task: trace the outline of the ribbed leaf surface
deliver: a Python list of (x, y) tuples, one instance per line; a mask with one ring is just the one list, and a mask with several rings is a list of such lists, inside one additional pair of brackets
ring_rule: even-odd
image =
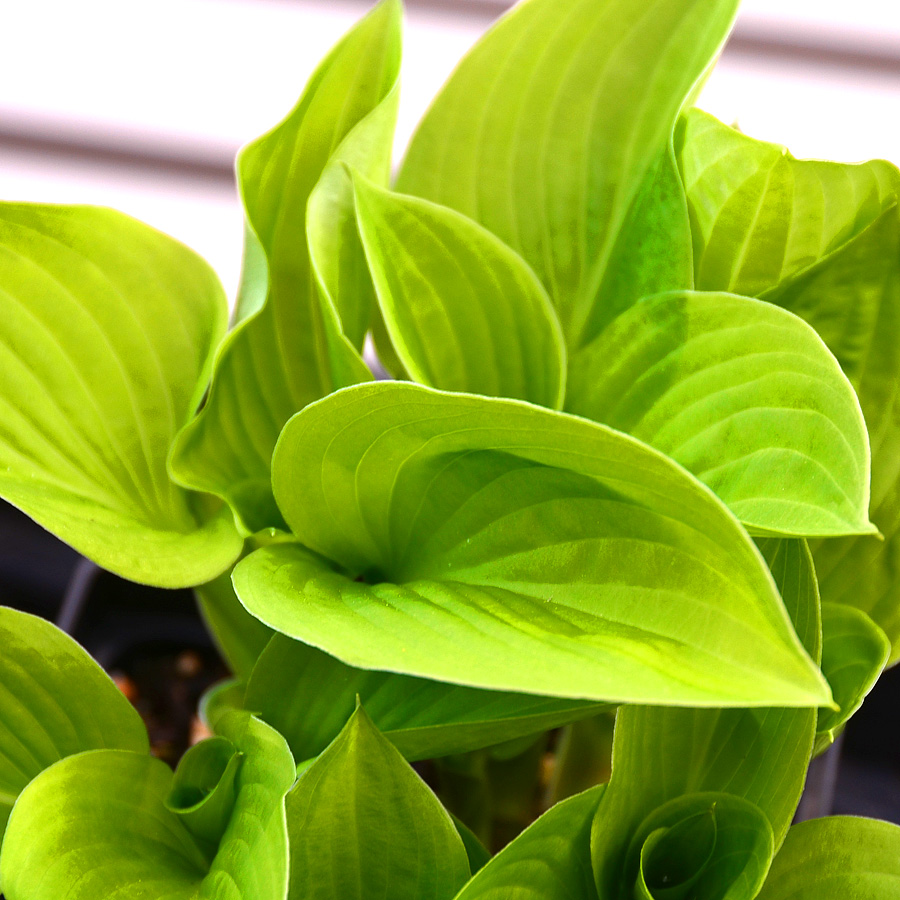
[[(618, 278), (618, 268), (635, 261), (617, 245), (621, 233), (628, 242), (635, 235), (627, 223), (649, 194), (668, 198), (680, 206), (674, 186), (669, 148), (674, 124), (682, 104), (726, 37), (737, 5), (733, 0), (532, 0), (515, 8), (464, 59), (429, 111), (414, 138), (398, 179), (398, 189), (454, 208), (486, 226), (519, 253), (536, 270), (557, 306), (570, 347), (581, 344), (605, 280)], [(669, 260), (650, 257), (649, 266), (660, 266), (671, 277)], [(691, 286), (683, 283), (658, 283), (651, 290)], [(654, 216), (638, 215), (651, 233)], [(647, 279), (633, 271), (644, 288)]]
[(292, 414), (336, 388), (372, 378), (353, 345), (342, 332), (341, 310), (355, 334), (361, 318), (368, 324), (369, 308), (353, 309), (360, 282), (372, 298), (360, 252), (336, 236), (355, 232), (351, 186), (339, 163), (344, 160), (364, 169), (370, 176), (386, 183), (396, 107), (400, 54), (400, 8), (397, 0), (385, 0), (345, 36), (318, 68), (297, 105), (281, 124), (243, 149), (238, 160), (238, 177), (249, 228), (246, 279), (240, 309), (247, 314), (230, 334), (217, 361), (210, 397), (199, 417), (182, 435), (172, 467), (182, 482), (226, 497), (246, 530), (253, 531), (282, 522), (271, 495), (270, 465), (272, 450), (283, 425)]
[(868, 518), (870, 468), (868, 435), (854, 390), (814, 330), (797, 317), (763, 302), (728, 294), (685, 292), (646, 298), (618, 317), (597, 339), (574, 358), (566, 409), (632, 434), (675, 459), (709, 486), (752, 532), (792, 536), (818, 536), (874, 532)]
[(199, 514), (195, 497), (171, 481), (165, 466), (173, 438), (195, 411), (205, 389), (213, 352), (224, 331), (227, 308), (221, 285), (210, 267), (183, 245), (122, 214), (101, 208), (16, 204), (0, 205), (0, 294), (4, 311), (0, 323), (0, 495), (98, 564), (132, 580), (170, 588), (205, 583), (232, 563), (241, 547), (227, 512), (209, 516)]
[(235, 586), (242, 603), (271, 627), (318, 647), (350, 664), (495, 689), (613, 701), (636, 700), (714, 705), (828, 702), (819, 675), (799, 645), (768, 572), (745, 533), (713, 494), (665, 457), (637, 441), (605, 427), (523, 403), (443, 393), (408, 384), (384, 383), (347, 388), (295, 416), (284, 432), (274, 459), (274, 482), (279, 504), (299, 541), (332, 563), (286, 544), (256, 551), (235, 569)]

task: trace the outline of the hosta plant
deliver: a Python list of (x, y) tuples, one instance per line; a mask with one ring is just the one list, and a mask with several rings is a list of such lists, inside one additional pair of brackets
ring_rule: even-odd
[[(109, 209), (19, 204), (0, 205), (0, 495), (97, 563), (133, 581), (191, 588), (235, 677), (208, 695), (203, 713), (214, 736), (192, 747), (174, 772), (151, 756), (141, 720), (87, 654), (54, 626), (14, 610), (0, 610), (0, 886), (7, 900), (230, 898), (237, 900), (477, 900), (689, 900), (900, 897), (900, 830), (886, 823), (837, 817), (791, 825), (811, 758), (831, 743), (900, 646), (900, 174), (892, 165), (800, 161), (691, 107), (735, 17), (737, 0), (523, 0), (471, 50), (425, 116), (392, 183), (391, 150), (398, 99), (402, 15), (398, 0), (383, 0), (326, 56), (288, 117), (241, 152), (236, 170), (247, 223), (243, 278), (229, 330), (224, 292), (208, 265), (175, 241)], [(367, 334), (393, 379), (373, 380)]]

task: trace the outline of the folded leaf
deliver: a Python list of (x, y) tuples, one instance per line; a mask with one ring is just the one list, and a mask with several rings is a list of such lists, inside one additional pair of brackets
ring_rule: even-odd
[(465, 846), (446, 810), (395, 749), (373, 725), (360, 706), (335, 741), (303, 775), (286, 802), (291, 851), (290, 900), (364, 900), (373, 896), (390, 900), (450, 900), (470, 876)]
[(596, 900), (590, 857), (590, 829), (592, 820), (604, 787), (598, 786), (554, 806), (482, 868), (457, 896), (456, 900)]
[[(243, 149), (238, 160), (238, 177), (250, 234), (246, 309), (253, 310), (229, 335), (218, 358), (209, 400), (197, 419), (182, 433), (172, 460), (173, 473), (184, 483), (225, 497), (248, 533), (282, 523), (271, 495), (270, 457), (281, 429), (292, 414), (336, 388), (372, 378), (355, 347), (342, 332), (342, 315), (357, 340), (361, 321), (368, 325), (369, 309), (362, 297), (372, 297), (361, 249), (355, 236), (352, 189), (340, 163), (345, 160), (386, 183), (396, 104), (400, 54), (400, 0), (384, 0), (336, 46), (315, 72), (298, 104), (281, 124)], [(349, 233), (357, 244), (343, 240)]]
[[(640, 826), (659, 809), (686, 796), (725, 793), (749, 802), (768, 820), (777, 849), (788, 830), (803, 789), (815, 731), (816, 710), (760, 709), (708, 710), (628, 706), (618, 710), (613, 750), (613, 772), (594, 824), (593, 856), (601, 897), (617, 897), (616, 891), (630, 891), (637, 870), (636, 856), (626, 865), (629, 851), (641, 831), (639, 846), (649, 833)], [(811, 656), (817, 659), (821, 646), (819, 602), (811, 556), (804, 541), (766, 539), (760, 545), (797, 630)]]
[(273, 461), (277, 501), (299, 541), (322, 557), (288, 545), (265, 548), (247, 557), (234, 571), (235, 589), (249, 611), (277, 630), (318, 647), (353, 666), (386, 670), (484, 688), (602, 700), (706, 705), (815, 704), (829, 702), (819, 673), (800, 646), (766, 568), (749, 538), (714, 495), (667, 458), (637, 441), (595, 423), (517, 402), (438, 392), (409, 384), (381, 383), (350, 388), (309, 407), (286, 426)]
[(822, 605), (823, 635), (822, 670), (831, 685), (833, 697), (840, 710), (823, 709), (818, 712), (816, 752), (820, 752), (832, 743), (836, 735), (859, 708), (879, 677), (889, 657), (890, 645), (883, 631), (862, 611), (842, 604), (826, 603)]
[(871, 517), (885, 539), (859, 538), (822, 542), (814, 551), (824, 600), (854, 605), (867, 613), (887, 634), (895, 645), (892, 660), (900, 651), (900, 584), (896, 576), (900, 559), (900, 346), (895, 336), (900, 330), (900, 216), (893, 206), (852, 240), (806, 272), (769, 292), (765, 298), (803, 316), (820, 332), (857, 389), (871, 438), (872, 456)]
[(759, 895), (759, 900), (893, 900), (900, 892), (900, 828), (896, 825), (869, 819), (846, 817), (830, 817), (803, 822), (791, 828), (782, 850), (775, 859), (765, 884)]
[(795, 160), (780, 147), (756, 141), (722, 125), (706, 114), (694, 110), (686, 117), (681, 134), (679, 160), (685, 180), (694, 232), (698, 288), (754, 293), (801, 316), (819, 332), (858, 392), (871, 439), (872, 459), (871, 518), (886, 540), (866, 537), (826, 541), (813, 549), (824, 601), (852, 604), (867, 612), (886, 632), (894, 644), (892, 660), (900, 653), (900, 583), (894, 576), (900, 564), (900, 394), (900, 344), (893, 338), (900, 327), (900, 222), (896, 206), (900, 177), (895, 167), (881, 161), (852, 165)]
[(724, 125), (705, 112), (693, 108), (681, 121), (678, 136), (679, 162), (688, 199), (694, 234), (696, 288), (729, 292), (756, 297), (818, 261), (865, 228), (894, 201), (898, 190), (898, 170), (884, 160), (854, 165), (793, 158), (783, 147), (750, 138)]
[(647, 298), (632, 306), (573, 358), (566, 409), (626, 432), (666, 453), (711, 487), (751, 532), (797, 536), (820, 536), (874, 532), (868, 520), (869, 488), (869, 441), (855, 391), (815, 331), (799, 318), (764, 302), (722, 293), (678, 292)]
[(527, 400), (557, 409), (561, 406), (565, 383), (565, 347), (555, 312), (543, 287), (526, 263), (492, 234), (457, 212), (426, 201), (383, 191), (357, 177), (355, 181), (358, 222), (387, 330), (406, 371), (418, 382), (435, 388)]
[[(481, 40), (458, 67), (419, 126), (398, 179), (398, 189), (449, 206), (480, 222), (513, 248), (535, 269), (557, 306), (570, 347), (578, 347), (587, 336), (587, 326), (607, 279), (622, 283), (620, 267), (630, 268), (644, 291), (651, 276), (636, 271), (635, 236), (634, 218), (651, 223), (654, 217), (634, 214), (650, 195), (674, 201), (677, 213), (684, 214), (671, 174), (670, 142), (678, 111), (726, 38), (737, 4), (734, 0), (534, 0), (517, 7)], [(646, 261), (661, 271), (649, 290), (691, 287), (681, 281), (680, 269), (662, 254)]]
[(480, 690), (400, 675), (352, 668), (315, 648), (276, 634), (259, 658), (247, 685), (243, 704), (285, 736), (298, 763), (319, 755), (337, 736), (354, 711), (358, 699), (381, 733), (393, 743), (407, 759), (416, 760), (465, 752), (542, 731), (596, 713), (598, 704)]
[(96, 750), (72, 756), (45, 771), (22, 793), (10, 819), (0, 858), (1, 886), (7, 900), (92, 900), (96, 897), (126, 896), (138, 900), (283, 900), (287, 887), (287, 842), (283, 797), (294, 781), (295, 769), (289, 752), (280, 735), (245, 714), (233, 713), (219, 724), (242, 756), (235, 780), (235, 799), (227, 825), (217, 847), (196, 838), (186, 824), (186, 817), (168, 808), (165, 802), (173, 786), (173, 772), (163, 762), (142, 754), (117, 750)]
[(227, 308), (221, 285), (209, 266), (181, 244), (122, 214), (101, 208), (9, 203), (0, 205), (0, 284), (4, 310), (0, 332), (0, 495), (98, 564), (132, 580), (171, 588), (199, 584), (216, 576), (235, 560), (242, 544), (227, 514), (202, 514), (193, 495), (171, 482), (165, 465), (173, 437), (194, 412), (205, 388), (214, 350), (224, 331)]
[(43, 619), (0, 606), (0, 787), (0, 840), (11, 809), (21, 791), (45, 769), (64, 758), (88, 750), (108, 748), (146, 752), (149, 748), (147, 733), (138, 714), (105, 673), (74, 640)]

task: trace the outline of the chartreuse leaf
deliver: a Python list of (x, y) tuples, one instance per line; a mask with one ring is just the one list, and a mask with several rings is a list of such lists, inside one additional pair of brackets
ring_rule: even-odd
[(228, 309), (220, 283), (208, 265), (183, 245), (120, 213), (99, 208), (7, 203), (0, 205), (0, 290), (4, 310), (0, 327), (0, 495), (98, 564), (130, 579), (167, 587), (195, 585), (216, 576), (236, 559), (241, 542), (226, 512), (203, 514), (192, 495), (170, 481), (165, 464), (173, 437), (194, 412), (205, 388), (214, 350), (224, 331)]
[[(681, 802), (680, 798), (726, 794), (750, 803), (767, 822), (777, 848), (787, 832), (803, 788), (815, 730), (815, 709), (706, 710), (622, 706), (617, 714), (612, 775), (594, 824), (593, 857), (601, 897), (631, 896), (641, 846), (652, 830), (640, 826), (658, 810)], [(811, 556), (804, 541), (767, 539), (760, 546), (796, 629), (810, 655), (817, 659), (821, 646), (819, 602)], [(693, 815), (709, 813), (712, 804), (703, 802), (685, 814), (685, 822)], [(767, 829), (755, 828), (754, 832), (759, 838)], [(720, 896), (728, 896), (726, 883)]]
[(305, 771), (286, 801), (291, 853), (290, 900), (350, 900), (377, 897), (387, 900), (450, 900), (470, 876), (466, 849), (447, 812), (396, 750), (375, 728), (360, 706), (328, 749)]
[(714, 490), (751, 532), (800, 536), (871, 533), (876, 529), (868, 521), (869, 487), (869, 441), (857, 397), (839, 365), (813, 329), (796, 316), (761, 301), (719, 293), (676, 292), (643, 299), (621, 315), (574, 360), (566, 409), (634, 435), (672, 457)]
[(824, 600), (854, 605), (867, 613), (888, 635), (894, 645), (891, 659), (896, 660), (900, 646), (900, 583), (895, 576), (900, 564), (900, 353), (900, 343), (892, 338), (900, 331), (900, 217), (895, 206), (877, 218), (867, 229), (815, 266), (766, 295), (769, 300), (790, 309), (807, 319), (822, 335), (855, 385), (871, 436), (872, 458), (871, 516), (885, 540), (862, 538), (823, 542), (814, 549)]
[(868, 613), (886, 632), (894, 645), (891, 658), (896, 660), (900, 646), (900, 582), (894, 577), (900, 563), (900, 366), (900, 344), (893, 338), (900, 328), (900, 222), (896, 205), (900, 176), (892, 165), (879, 161), (856, 165), (794, 160), (779, 147), (756, 141), (722, 125), (705, 113), (691, 111), (683, 126), (680, 157), (693, 222), (698, 288), (754, 293), (801, 316), (819, 332), (856, 389), (871, 438), (872, 464), (871, 518), (886, 539), (866, 537), (825, 541), (813, 549), (824, 601), (852, 604)]
[(835, 703), (841, 708), (837, 710), (823, 709), (818, 712), (816, 750), (820, 752), (833, 742), (834, 738), (860, 706), (880, 675), (889, 657), (890, 644), (884, 632), (862, 611), (844, 604), (824, 603), (822, 607), (823, 633), (822, 671), (830, 683)]
[(184, 824), (202, 846), (215, 847), (224, 833), (233, 810), (236, 797), (236, 778), (243, 758), (232, 742), (223, 737), (214, 737), (192, 746), (181, 759), (165, 804), (168, 809), (181, 815)]
[(776, 857), (766, 881), (758, 900), (893, 900), (900, 892), (900, 828), (896, 825), (869, 819), (849, 817), (829, 817), (806, 821), (792, 827), (781, 851)]
[(656, 450), (601, 425), (515, 401), (443, 393), (408, 383), (379, 383), (348, 388), (306, 409), (286, 426), (273, 461), (273, 481), (279, 505), (302, 546), (279, 545), (255, 551), (234, 569), (236, 593), (248, 609), (271, 627), (330, 653), (348, 664), (492, 689), (602, 700), (707, 705), (813, 705), (830, 702), (820, 674), (801, 647), (764, 563), (740, 526), (711, 492)]
[(298, 763), (318, 755), (337, 736), (355, 709), (357, 697), (381, 733), (390, 740), (407, 759), (414, 760), (465, 752), (553, 728), (596, 712), (601, 706), (586, 702), (481, 690), (401, 675), (353, 668), (315, 648), (276, 634), (259, 658), (246, 687), (244, 706), (258, 715), (285, 736)]
[(781, 146), (752, 139), (724, 125), (702, 110), (694, 109), (685, 114), (679, 128), (679, 162), (688, 199), (694, 238), (696, 287), (700, 290), (718, 290), (756, 297), (821, 259), (866, 227), (893, 202), (898, 190), (898, 171), (884, 160), (855, 165), (809, 160), (796, 160)]
[(138, 714), (103, 671), (74, 640), (43, 619), (0, 606), (0, 780), (0, 840), (10, 812), (18, 796), (31, 780), (60, 759), (88, 750), (107, 748), (147, 752), (149, 747), (146, 731)]
[(735, 0), (532, 0), (515, 8), (474, 47), (442, 90), (416, 133), (398, 179), (398, 189), (451, 207), (480, 222), (518, 252), (535, 269), (556, 304), (571, 349), (585, 341), (598, 296), (608, 296), (604, 282), (615, 281), (621, 290), (620, 266), (630, 267), (642, 291), (692, 286), (681, 281), (681, 266), (673, 267), (666, 254), (640, 257), (647, 268), (661, 268), (660, 280), (638, 271), (636, 241), (635, 210), (646, 207), (636, 218), (653, 232), (655, 246), (663, 232), (655, 218), (667, 223), (671, 202), (683, 217), (683, 201), (678, 197), (669, 148), (678, 111), (725, 39), (737, 7)]
[[(288, 860), (284, 797), (295, 778), (294, 764), (284, 740), (264, 724), (244, 713), (230, 713), (217, 723), (227, 739), (220, 747), (227, 760), (218, 781), (207, 778), (214, 769), (205, 749), (196, 749), (184, 760), (185, 776), (174, 775), (163, 762), (142, 754), (118, 750), (95, 750), (68, 757), (45, 771), (24, 790), (12, 814), (0, 856), (3, 892), (7, 900), (70, 900), (120, 896), (143, 900), (195, 900), (282, 900), (287, 888)], [(193, 794), (198, 801), (185, 809), (178, 799)], [(213, 807), (205, 823), (197, 813), (207, 805)], [(233, 788), (233, 806), (227, 808)]]
[(590, 846), (590, 825), (605, 786), (598, 786), (555, 805), (480, 870), (457, 896), (457, 900), (596, 900), (591, 867)]
[(281, 124), (243, 149), (238, 160), (238, 179), (250, 233), (244, 307), (252, 311), (229, 335), (218, 358), (209, 400), (197, 419), (182, 434), (173, 459), (173, 472), (185, 483), (226, 497), (244, 528), (250, 532), (282, 522), (271, 495), (270, 466), (272, 450), (283, 425), (293, 413), (336, 388), (372, 378), (353, 344), (341, 331), (344, 316), (353, 339), (361, 338), (359, 321), (368, 322), (371, 290), (358, 243), (343, 240), (355, 230), (351, 187), (340, 162), (347, 161), (386, 182), (396, 104), (400, 53), (400, 0), (383, 0), (342, 39), (315, 72), (298, 104)]
[(387, 330), (406, 371), (419, 383), (442, 389), (521, 399), (554, 408), (560, 408), (565, 387), (565, 347), (554, 309), (541, 283), (520, 257), (489, 232), (461, 214), (427, 201), (384, 191), (358, 177), (354, 180), (359, 226)]

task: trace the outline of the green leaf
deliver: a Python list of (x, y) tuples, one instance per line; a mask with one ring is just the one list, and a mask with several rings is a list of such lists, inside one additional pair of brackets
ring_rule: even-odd
[[(762, 886), (774, 851), (771, 826), (761, 810), (745, 800), (728, 794), (706, 793), (679, 797), (653, 812), (639, 827), (631, 842), (615, 893), (604, 893), (605, 886), (598, 888), (602, 897), (633, 897), (638, 900), (753, 900)], [(602, 805), (596, 817), (603, 821)]]
[(274, 629), (324, 650), (352, 666), (392, 671), (483, 688), (602, 700), (707, 705), (814, 704), (830, 702), (819, 673), (798, 642), (767, 569), (743, 530), (714, 495), (667, 458), (635, 440), (597, 424), (519, 402), (443, 393), (410, 384), (381, 383), (348, 388), (306, 409), (285, 427), (272, 469), (277, 499), (298, 540), (316, 553), (286, 545), (259, 549), (235, 568), (234, 585), (244, 606)]
[(842, 604), (824, 603), (822, 607), (823, 633), (822, 671), (831, 685), (833, 697), (840, 710), (823, 709), (818, 712), (816, 752), (820, 752), (833, 742), (834, 738), (860, 706), (882, 672), (890, 654), (890, 644), (884, 632), (862, 611)]
[(855, 385), (871, 436), (872, 458), (871, 517), (885, 539), (859, 538), (824, 542), (814, 549), (824, 600), (857, 606), (883, 628), (895, 645), (891, 659), (895, 659), (900, 651), (900, 582), (895, 576), (900, 564), (900, 343), (893, 338), (900, 330), (900, 216), (895, 206), (878, 217), (867, 229), (815, 266), (766, 295), (766, 299), (783, 306), (806, 318), (822, 335)]
[(18, 796), (31, 780), (59, 760), (86, 750), (109, 748), (147, 752), (149, 748), (147, 734), (139, 715), (104, 672), (75, 641), (43, 619), (0, 606), (0, 795), (0, 840), (10, 812)]
[(605, 786), (598, 786), (554, 806), (482, 868), (457, 896), (457, 900), (595, 900), (590, 854), (590, 825)]
[(492, 858), (490, 853), (470, 828), (456, 816), (450, 813), (454, 825), (464, 845), (467, 855), (470, 872), (474, 875), (484, 867)]
[(689, 205), (693, 229), (696, 288), (729, 292), (756, 297), (818, 261), (864, 229), (893, 202), (898, 190), (898, 171), (889, 163), (878, 161), (857, 165), (795, 159), (781, 146), (755, 140), (722, 124), (707, 113), (694, 109), (686, 114), (679, 127), (679, 161)]
[(469, 877), (467, 852), (447, 812), (395, 749), (374, 727), (360, 706), (335, 741), (303, 775), (286, 802), (291, 851), (290, 900), (350, 900), (377, 897), (387, 900), (450, 900)]
[(791, 536), (825, 536), (875, 532), (868, 520), (869, 488), (869, 440), (857, 397), (839, 365), (813, 329), (797, 317), (765, 302), (721, 293), (678, 292), (643, 299), (621, 315), (573, 359), (566, 409), (626, 432), (668, 454), (713, 489), (752, 533)]
[[(668, 221), (666, 203), (647, 202), (647, 196), (667, 197), (680, 207), (667, 155), (678, 112), (726, 37), (738, 4), (732, 0), (533, 0), (517, 7), (480, 41), (458, 67), (424, 119), (410, 147), (398, 181), (398, 189), (449, 206), (480, 222), (518, 252), (537, 272), (557, 306), (570, 347), (577, 347), (593, 335), (587, 333), (599, 296), (608, 296), (604, 281), (622, 283), (618, 268), (626, 264), (635, 270), (635, 221), (653, 221), (655, 206), (661, 221)], [(692, 286), (688, 283), (669, 283), (671, 262), (654, 260), (664, 273), (652, 291)], [(647, 288), (646, 277), (637, 273), (641, 289)], [(665, 229), (656, 227), (653, 239), (661, 237)]]
[[(638, 865), (631, 859), (632, 872), (625, 873), (625, 859), (642, 823), (658, 809), (687, 796), (725, 792), (748, 801), (769, 820), (776, 848), (784, 840), (803, 789), (815, 731), (816, 713), (814, 709), (681, 709), (631, 706), (618, 709), (613, 750), (613, 772), (594, 825), (594, 864), (602, 897), (614, 897), (624, 878), (629, 893)], [(822, 644), (818, 595), (811, 555), (804, 541), (767, 539), (760, 546), (795, 626), (812, 658), (817, 658)]]
[(520, 399), (559, 409), (565, 388), (565, 346), (552, 304), (538, 279), (522, 259), (489, 232), (457, 212), (423, 200), (383, 191), (358, 177), (355, 181), (358, 223), (387, 329), (405, 369), (417, 382), (441, 389)]
[(354, 188), (350, 174), (352, 170), (374, 180), (373, 186), (388, 184), (391, 172), (391, 152), (399, 100), (399, 80), (395, 80), (393, 86), (382, 102), (353, 131), (331, 158), (310, 198), (307, 222), (311, 259), (320, 289), (337, 310), (343, 332), (356, 350), (361, 351), (375, 308), (374, 288), (358, 229)]
[(217, 722), (220, 716), (230, 711), (246, 710), (244, 702), (245, 685), (237, 679), (229, 678), (218, 682), (206, 690), (200, 698), (198, 713), (202, 721), (211, 731), (215, 732)]
[(165, 804), (167, 809), (180, 815), (184, 824), (203, 847), (216, 847), (222, 838), (233, 810), (236, 798), (236, 779), (242, 759), (232, 742), (222, 737), (215, 737), (192, 746), (181, 759)]
[(248, 678), (259, 656), (274, 633), (261, 622), (246, 611), (234, 593), (230, 572), (226, 572), (211, 582), (195, 590), (199, 607), (204, 621), (223, 657), (233, 672), (244, 679)]
[(0, 340), (0, 495), (98, 564), (132, 580), (168, 587), (195, 585), (215, 577), (237, 557), (241, 543), (226, 512), (202, 513), (197, 498), (170, 481), (165, 465), (173, 437), (195, 411), (206, 385), (214, 350), (224, 331), (227, 308), (221, 285), (208, 265), (180, 243), (122, 214), (99, 208), (7, 203), (0, 205), (0, 288), (4, 307)]
[[(282, 523), (271, 494), (270, 465), (272, 451), (284, 423), (297, 411), (338, 387), (372, 379), (356, 348), (342, 331), (345, 316), (349, 335), (358, 340), (361, 321), (368, 324), (371, 289), (355, 230), (352, 189), (342, 165), (347, 162), (386, 182), (396, 105), (400, 52), (400, 0), (383, 0), (341, 40), (315, 72), (297, 105), (281, 124), (243, 149), (238, 160), (238, 178), (250, 232), (247, 298), (242, 306), (252, 311), (230, 334), (219, 355), (209, 400), (199, 416), (180, 436), (171, 467), (182, 482), (226, 498), (247, 533)], [(261, 256), (265, 265), (266, 298), (260, 304)]]
[(241, 755), (233, 809), (218, 848), (194, 838), (183, 817), (167, 807), (166, 800), (175, 782), (172, 771), (162, 762), (145, 755), (119, 750), (96, 750), (69, 757), (46, 770), (23, 791), (12, 814), (0, 856), (3, 894), (10, 900), (92, 900), (96, 897), (126, 896), (138, 900), (283, 900), (287, 887), (287, 840), (283, 797), (295, 779), (295, 770), (288, 748), (274, 730), (245, 714), (234, 714), (219, 723)]
[(379, 731), (410, 761), (465, 752), (556, 727), (596, 712), (598, 704), (480, 690), (406, 676), (353, 668), (314, 648), (277, 633), (260, 657), (249, 680), (244, 701), (245, 708), (254, 712), (285, 736), (298, 762), (318, 756), (342, 729), (360, 700)]
[(894, 575), (900, 566), (900, 374), (900, 344), (893, 338), (900, 328), (900, 222), (896, 206), (900, 177), (895, 167), (881, 161), (852, 165), (795, 160), (780, 147), (750, 139), (698, 111), (691, 111), (683, 126), (680, 158), (694, 226), (698, 287), (758, 294), (806, 319), (820, 334), (858, 392), (871, 439), (872, 461), (871, 519), (886, 539), (866, 537), (826, 541), (813, 549), (824, 601), (851, 604), (868, 613), (893, 641), (892, 661), (900, 656), (900, 583)]
[(900, 892), (900, 828), (896, 825), (869, 819), (846, 817), (830, 817), (802, 822), (792, 828), (781, 851), (775, 860), (758, 900), (894, 900)]

